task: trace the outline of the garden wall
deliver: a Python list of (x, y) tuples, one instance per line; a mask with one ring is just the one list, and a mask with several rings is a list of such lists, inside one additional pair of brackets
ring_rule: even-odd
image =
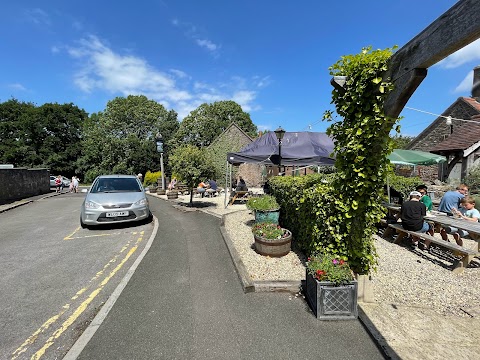
[(14, 168), (12, 169), (0, 169), (0, 204), (6, 203), (10, 201), (17, 200), (50, 192), (49, 170), (45, 169), (36, 169)]

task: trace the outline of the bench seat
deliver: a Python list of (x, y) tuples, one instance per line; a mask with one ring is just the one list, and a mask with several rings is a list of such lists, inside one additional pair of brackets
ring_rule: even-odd
[(401, 224), (389, 224), (388, 227), (397, 231), (399, 234), (394, 242), (394, 243), (398, 243), (408, 234), (414, 236), (423, 240), (428, 240), (437, 245), (455, 252), (453, 253), (461, 258), (454, 263), (453, 272), (456, 273), (461, 273), (467, 267), (469, 263), (475, 256), (479, 255), (479, 252), (459, 246), (458, 244), (450, 242), (440, 239), (434, 237), (426, 233), (422, 233), (413, 231), (405, 230)]

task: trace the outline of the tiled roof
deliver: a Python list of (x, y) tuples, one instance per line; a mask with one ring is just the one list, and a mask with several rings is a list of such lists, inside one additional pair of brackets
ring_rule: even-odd
[(467, 149), (480, 141), (480, 103), (473, 98), (462, 97), (462, 99), (478, 111), (478, 114), (469, 119), (465, 120), (472, 120), (467, 122), (462, 122), (461, 126), (455, 126), (453, 134), (430, 150), (432, 152), (448, 152), (459, 151)]
[(479, 111), (480, 114), (480, 102), (475, 99), (476, 98), (463, 97), (463, 100), (468, 103), (473, 107)]

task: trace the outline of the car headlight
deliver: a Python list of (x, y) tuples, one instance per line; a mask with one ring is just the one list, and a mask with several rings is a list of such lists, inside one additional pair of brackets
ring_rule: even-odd
[(139, 200), (133, 204), (136, 205), (140, 205), (140, 206), (144, 205), (148, 205), (148, 201), (145, 197), (144, 199)]
[(100, 207), (100, 205), (92, 201), (86, 201), (85, 204), (85, 208), (88, 209), (96, 209)]

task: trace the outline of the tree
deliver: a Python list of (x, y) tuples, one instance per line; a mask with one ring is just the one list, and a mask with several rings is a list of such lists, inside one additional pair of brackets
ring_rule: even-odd
[[(148, 170), (152, 170), (160, 167), (160, 156), (157, 152), (155, 142), (156, 134), (160, 133), (165, 143), (164, 151), (168, 152), (168, 144), (178, 128), (177, 114), (174, 110), (168, 111), (160, 104), (142, 95), (138, 96), (131, 95), (125, 98), (118, 97), (108, 102), (105, 111), (93, 114), (85, 124), (84, 131), (83, 151), (80, 165), (88, 182), (92, 180), (97, 176), (106, 173), (119, 173), (134, 174), (139, 172), (144, 173)], [(164, 157), (168, 163), (168, 156)]]
[(75, 174), (75, 169), (77, 158), (80, 152), (81, 129), (83, 121), (87, 118), (87, 113), (73, 104), (67, 104), (47, 103), (39, 107), (29, 103), (23, 103), (13, 99), (0, 104), (0, 136), (2, 140), (0, 147), (0, 162), (11, 163), (17, 166), (30, 167), (46, 167), (57, 173), (69, 176)]
[(187, 146), (180, 147), (175, 150), (170, 159), (173, 173), (177, 175), (181, 181), (186, 184), (190, 191), (190, 205), (193, 205), (193, 190), (196, 186), (200, 182), (213, 177), (214, 173), (213, 165), (204, 151), (192, 145), (185, 145)]
[(392, 137), (393, 145), (393, 147), (396, 149), (406, 149), (407, 145), (416, 138), (412, 136), (401, 135), (397, 135), (397, 134)]
[(181, 123), (177, 133), (175, 139), (177, 145), (184, 144), (190, 144), (201, 148), (209, 146), (215, 138), (220, 135), (233, 121), (246, 133), (252, 137), (256, 137), (257, 133), (257, 129), (250, 118), (250, 115), (242, 110), (241, 106), (233, 101), (220, 101), (212, 104), (204, 103), (190, 113)]

